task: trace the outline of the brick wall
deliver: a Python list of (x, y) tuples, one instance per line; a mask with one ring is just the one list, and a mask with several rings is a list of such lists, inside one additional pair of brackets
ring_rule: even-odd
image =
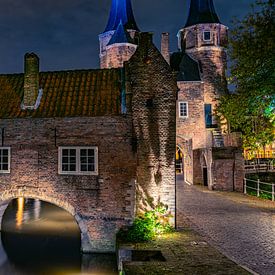
[[(65, 209), (75, 216), (82, 232), (82, 250), (87, 251), (115, 251), (115, 234), (121, 226), (127, 225), (132, 221), (134, 212), (134, 202), (133, 195), (135, 191), (136, 165), (136, 157), (132, 145), (132, 116), (123, 117), (118, 115), (115, 117), (78, 118), (50, 119), (22, 119), (0, 120), (0, 127), (5, 128), (4, 145), (11, 146), (11, 174), (0, 174), (0, 201), (5, 201), (20, 196), (36, 198), (54, 203)], [(99, 176), (84, 176), (58, 175), (58, 146), (97, 146), (99, 151)], [(55, 127), (57, 135), (55, 139)]]
[(176, 115), (175, 111), (176, 99), (176, 80), (169, 66), (152, 42), (152, 34), (145, 33), (140, 35), (138, 49), (126, 66), (128, 86), (131, 86), (132, 107), (133, 123), (137, 148), (137, 184), (138, 188), (137, 201), (137, 210), (141, 211), (148, 207), (156, 205), (159, 201), (167, 205), (172, 215), (175, 215), (175, 169), (174, 165), (175, 159), (176, 142), (175, 132), (175, 123)]
[[(101, 69), (108, 68), (116, 68), (123, 67), (123, 62), (128, 61), (134, 53), (136, 49), (137, 45), (129, 43), (124, 43), (116, 44), (108, 46), (108, 44), (110, 41), (115, 32), (116, 31), (110, 31), (100, 34), (99, 36), (100, 52), (99, 56), (100, 62), (100, 67)], [(131, 38), (134, 40), (135, 36), (137, 32), (133, 30), (127, 30)]]
[(242, 150), (239, 148), (227, 147), (222, 148), (215, 148), (204, 150), (204, 154), (206, 155), (208, 170), (211, 170), (211, 174), (209, 180), (209, 188), (214, 190), (227, 191), (238, 191), (242, 192), (243, 190), (244, 168), (244, 160), (242, 154)]
[[(186, 52), (195, 59), (199, 61), (202, 71), (202, 80), (204, 83), (204, 99), (205, 103), (212, 104), (214, 111), (218, 98), (222, 95), (227, 92), (227, 84), (225, 75), (225, 71), (227, 67), (227, 58), (225, 48), (224, 48), (227, 44), (227, 32), (228, 28), (226, 26), (219, 24), (200, 24), (186, 28), (181, 31), (180, 42), (181, 45), (185, 40)], [(203, 38), (204, 31), (210, 31), (211, 35), (210, 41), (205, 41)]]
[[(178, 82), (178, 89), (179, 87), (177, 105), (177, 143), (181, 145), (182, 139), (187, 140), (192, 139), (193, 149), (202, 148), (206, 147), (206, 132), (204, 110), (204, 96), (203, 83), (199, 82)], [(179, 118), (179, 101), (188, 102), (188, 118)]]
[(129, 60), (135, 52), (137, 47), (136, 45), (128, 43), (122, 43), (120, 44), (115, 44), (107, 47), (106, 50), (106, 66), (103, 68), (122, 68), (124, 62)]

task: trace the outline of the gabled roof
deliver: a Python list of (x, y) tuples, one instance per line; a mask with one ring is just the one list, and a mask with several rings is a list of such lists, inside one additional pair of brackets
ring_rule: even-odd
[(189, 16), (185, 25), (185, 27), (187, 27), (198, 24), (207, 23), (220, 23), (220, 21), (217, 15), (214, 7), (213, 0), (190, 0)]
[(70, 71), (48, 72), (42, 72), (39, 74), (40, 80), (40, 86), (43, 90), (43, 95), (39, 106), (37, 110), (22, 110), (20, 106), (23, 98), (24, 74), (20, 74), (0, 75), (0, 118), (49, 117), (63, 117), (117, 115), (120, 114), (120, 71), (116, 69), (109, 69), (107, 70), (80, 70)]
[(177, 52), (172, 54), (170, 62), (172, 70), (178, 72), (177, 79), (177, 81), (201, 81), (200, 73), (199, 64), (187, 54), (183, 52)]
[(115, 32), (112, 37), (107, 46), (119, 43), (133, 43), (133, 41), (129, 34), (125, 29), (122, 23), (122, 21), (121, 20)]
[(139, 29), (137, 26), (133, 13), (131, 2), (131, 0), (112, 0), (112, 4), (111, 8), (108, 22), (104, 32), (113, 31), (111, 30), (116, 30), (120, 22), (121, 20), (123, 25), (126, 29), (129, 29), (139, 31)]

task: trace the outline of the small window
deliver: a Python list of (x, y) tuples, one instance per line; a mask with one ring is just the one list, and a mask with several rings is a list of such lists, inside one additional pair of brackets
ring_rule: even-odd
[(83, 175), (98, 175), (98, 151), (97, 147), (59, 147), (59, 174)]
[(187, 118), (188, 116), (188, 103), (186, 102), (179, 102), (179, 117), (183, 118)]
[(0, 173), (10, 173), (10, 148), (8, 147), (0, 147)]
[(206, 41), (210, 41), (211, 39), (211, 32), (209, 31), (204, 31), (203, 34), (203, 40)]

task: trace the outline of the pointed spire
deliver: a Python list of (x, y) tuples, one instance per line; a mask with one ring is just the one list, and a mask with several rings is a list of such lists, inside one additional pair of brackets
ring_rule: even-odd
[(133, 42), (129, 34), (125, 29), (122, 23), (122, 20), (120, 20), (120, 22), (116, 30), (107, 46), (119, 43), (133, 43)]
[(190, 0), (189, 16), (188, 17), (185, 27), (187, 27), (198, 24), (209, 23), (220, 23), (219, 19), (217, 15), (214, 7), (213, 0)]
[(112, 4), (110, 13), (108, 23), (104, 32), (113, 31), (111, 30), (116, 30), (120, 22), (121, 20), (123, 25), (126, 29), (136, 30), (139, 31), (139, 29), (137, 26), (133, 13), (131, 2), (131, 0), (112, 0)]

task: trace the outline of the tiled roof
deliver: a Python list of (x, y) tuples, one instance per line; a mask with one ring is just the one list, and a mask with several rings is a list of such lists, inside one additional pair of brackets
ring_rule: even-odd
[(177, 52), (172, 54), (170, 62), (172, 70), (178, 72), (177, 79), (177, 81), (201, 81), (200, 73), (199, 64), (186, 53), (182, 52)]
[(120, 70), (114, 69), (104, 70), (77, 70), (73, 71), (43, 72), (40, 73), (40, 86), (43, 90), (43, 95), (39, 106), (37, 110), (22, 110), (20, 106), (23, 98), (23, 94), (24, 74), (20, 74), (0, 75), (0, 118), (46, 117), (64, 117), (89, 116), (116, 115), (120, 113)]

